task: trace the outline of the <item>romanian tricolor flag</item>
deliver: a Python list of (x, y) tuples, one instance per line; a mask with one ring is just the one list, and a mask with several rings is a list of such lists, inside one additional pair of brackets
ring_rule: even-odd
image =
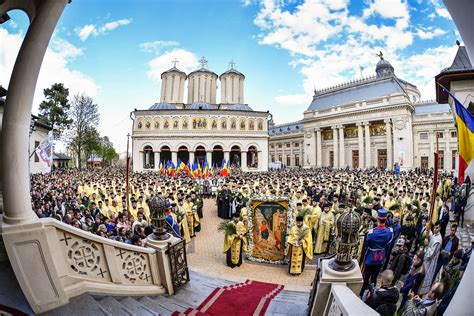
[(464, 174), (466, 169), (471, 162), (474, 158), (474, 117), (462, 104), (458, 99), (453, 96), (450, 92), (445, 89), (442, 89), (446, 92), (451, 96), (453, 100), (455, 105), (458, 140), (459, 155), (458, 174), (458, 182), (459, 184), (464, 182)]
[(163, 176), (165, 171), (164, 170), (162, 161), (160, 161), (159, 167), (159, 171), (160, 171)]
[(227, 177), (229, 173), (229, 172), (226, 160), (224, 159), (222, 163), (221, 171), (221, 175), (225, 177)]
[(204, 161), (203, 170), (203, 176), (206, 177), (209, 175), (209, 168), (207, 160)]

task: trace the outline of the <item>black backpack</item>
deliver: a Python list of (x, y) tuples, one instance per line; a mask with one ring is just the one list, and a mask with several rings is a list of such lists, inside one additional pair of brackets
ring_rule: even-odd
[(405, 262), (403, 268), (402, 267), (401, 274), (403, 275), (407, 274), (410, 270), (412, 263), (412, 259), (408, 254), (404, 255), (406, 256)]

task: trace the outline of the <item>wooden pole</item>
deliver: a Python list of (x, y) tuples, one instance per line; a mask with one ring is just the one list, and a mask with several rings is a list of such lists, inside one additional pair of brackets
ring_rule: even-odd
[(127, 143), (126, 162), (126, 210), (128, 210), (129, 198), (129, 164), (130, 166), (129, 157), (129, 140), (130, 134), (127, 134)]

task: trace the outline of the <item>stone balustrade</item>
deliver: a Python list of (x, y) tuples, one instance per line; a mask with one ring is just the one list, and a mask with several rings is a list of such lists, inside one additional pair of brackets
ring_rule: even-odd
[(104, 295), (156, 295), (169, 292), (168, 286), (163, 286), (168, 280), (169, 271), (161, 271), (160, 266), (167, 261), (166, 252), (159, 249), (134, 246), (101, 237), (81, 230), (53, 219), (47, 218), (31, 225), (13, 226), (3, 230), (3, 238), (10, 261), (16, 276), (27, 299), (35, 313), (39, 313), (47, 311), (68, 303), (70, 298), (86, 293), (96, 293)]
[(358, 315), (362, 315), (366, 316), (379, 315), (378, 313), (368, 306), (348, 287), (342, 284), (332, 284), (330, 293), (325, 310), (323, 315), (328, 316), (335, 316)]

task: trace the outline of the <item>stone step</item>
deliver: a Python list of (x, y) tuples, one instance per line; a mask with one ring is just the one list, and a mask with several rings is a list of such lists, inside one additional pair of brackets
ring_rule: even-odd
[(94, 299), (94, 297), (88, 294), (84, 294), (70, 300), (69, 304), (65, 305), (53, 310), (44, 313), (41, 315), (54, 316), (63, 316), (65, 315), (72, 316), (95, 315), (112, 316), (112, 313), (107, 311), (101, 304)]
[(154, 297), (150, 297), (151, 299), (159, 304), (163, 307), (172, 312), (177, 311), (181, 312), (186, 310), (187, 308), (192, 307), (188, 304), (174, 299), (173, 296), (156, 296)]
[(146, 306), (138, 301), (134, 298), (130, 297), (127, 297), (119, 301), (123, 305), (128, 309), (135, 315), (144, 316), (151, 316), (156, 315), (156, 312)]
[(137, 300), (139, 302), (144, 305), (148, 308), (152, 310), (159, 315), (169, 315), (175, 311), (176, 310), (171, 310), (166, 308), (156, 301), (149, 297), (143, 297)]
[(173, 299), (178, 301), (182, 304), (186, 304), (190, 307), (194, 307), (195, 308), (199, 306), (204, 299), (208, 297), (208, 296), (211, 292), (210, 290), (209, 293), (205, 293), (194, 291), (190, 289), (182, 288), (184, 289), (179, 290), (176, 294), (172, 296)]
[(99, 300), (98, 301), (99, 304), (110, 313), (115, 316), (132, 316), (134, 315), (132, 311), (125, 306), (120, 303), (119, 301), (114, 298), (110, 296), (105, 297)]

